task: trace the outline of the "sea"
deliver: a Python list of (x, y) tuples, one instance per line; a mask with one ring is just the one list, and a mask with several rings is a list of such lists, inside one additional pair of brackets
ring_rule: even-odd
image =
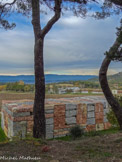
[[(46, 74), (45, 76), (45, 80), (46, 84), (51, 83), (67, 82), (70, 81), (78, 81), (82, 80), (83, 81), (97, 77), (98, 76), (92, 75), (64, 75), (50, 74)], [(35, 80), (34, 75), (25, 75), (9, 76), (5, 76), (1, 75), (0, 78), (0, 83), (6, 83), (13, 82), (17, 82), (21, 80), (24, 81), (25, 84), (34, 84), (35, 82)]]

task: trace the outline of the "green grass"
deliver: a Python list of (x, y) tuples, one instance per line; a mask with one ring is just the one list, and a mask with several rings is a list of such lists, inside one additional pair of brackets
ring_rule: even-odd
[(4, 132), (1, 127), (1, 117), (0, 119), (0, 142), (3, 142), (7, 141), (7, 138)]
[(58, 140), (67, 141), (71, 141), (72, 139), (73, 138), (69, 135), (67, 136), (62, 137), (58, 137), (54, 139), (51, 140)]
[(7, 138), (4, 133), (4, 132), (0, 126), (0, 142), (4, 142), (8, 139)]
[(107, 130), (96, 131), (92, 131), (84, 133), (84, 136), (92, 137), (96, 136), (100, 136), (108, 134), (114, 134), (118, 132), (120, 130), (117, 128), (111, 128)]
[[(84, 132), (84, 134), (80, 137), (76, 139), (79, 139), (84, 138), (82, 139), (89, 137), (101, 136), (110, 134), (114, 134), (120, 131), (119, 130), (118, 128), (111, 128), (107, 130), (96, 131)], [(72, 141), (73, 139), (70, 135), (66, 135), (68, 136), (60, 137), (55, 138), (55, 140), (69, 141)], [(49, 139), (52, 140), (54, 139)]]

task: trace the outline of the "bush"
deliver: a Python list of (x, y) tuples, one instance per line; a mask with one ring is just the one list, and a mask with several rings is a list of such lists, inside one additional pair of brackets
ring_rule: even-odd
[(79, 125), (77, 125), (73, 127), (70, 129), (70, 134), (73, 139), (75, 139), (82, 136), (84, 134), (84, 130), (82, 128), (81, 129)]
[[(108, 112), (110, 113), (107, 113), (107, 118), (110, 123), (111, 123), (112, 127), (116, 127), (119, 128), (119, 124), (115, 115), (112, 109)], [(115, 96), (116, 99), (119, 103), (121, 107), (122, 105), (122, 96), (120, 97)]]
[(118, 101), (121, 107), (122, 107), (122, 96), (118, 96), (120, 97), (116, 97), (116, 98)]
[(7, 138), (4, 132), (1, 127), (1, 115), (0, 117), (0, 142), (3, 142), (7, 140)]
[(115, 115), (113, 111), (114, 110), (110, 110), (108, 114), (107, 112), (107, 118), (109, 122), (110, 124), (111, 122), (112, 127), (117, 127), (118, 129), (119, 125), (119, 124)]

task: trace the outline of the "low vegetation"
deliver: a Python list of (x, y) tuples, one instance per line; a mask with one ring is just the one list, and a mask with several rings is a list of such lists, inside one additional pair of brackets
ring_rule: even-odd
[(6, 137), (4, 132), (1, 127), (1, 115), (0, 118), (0, 142), (4, 142), (7, 141), (7, 137)]
[[(59, 161), (64, 162), (76, 162), (80, 161), (85, 162), (109, 162), (114, 161), (121, 162), (122, 160), (121, 149), (122, 151), (122, 132), (116, 129), (109, 129), (111, 130), (106, 130), (102, 131), (85, 133), (80, 137), (74, 140), (69, 136), (64, 137), (51, 140), (43, 140), (27, 137), (26, 139), (22, 140), (16, 140), (9, 142), (9, 141), (6, 143), (0, 142), (0, 156), (11, 157), (15, 157), (19, 158), (23, 156), (23, 158), (26, 157), (32, 157), (30, 158), (36, 157), (40, 159), (39, 161), (42, 162), (50, 162), (54, 161), (59, 162)], [(35, 160), (30, 160), (33, 161)]]
[[(113, 128), (119, 128), (119, 124), (115, 115), (113, 111), (112, 112), (112, 108), (107, 114), (107, 118), (108, 120), (111, 124)], [(122, 96), (118, 97), (116, 95), (116, 99), (120, 104), (122, 107)]]
[(22, 92), (34, 92), (34, 85), (30, 84), (24, 84), (24, 82), (22, 81), (18, 81), (20, 82), (15, 82), (3, 84), (0, 85), (0, 91), (7, 91)]
[(75, 139), (82, 136), (84, 134), (84, 130), (78, 125), (75, 126), (70, 129), (70, 136), (74, 139)]

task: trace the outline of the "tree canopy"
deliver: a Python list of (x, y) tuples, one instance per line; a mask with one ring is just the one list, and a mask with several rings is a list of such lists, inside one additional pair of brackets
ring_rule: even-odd
[[(102, 19), (109, 16), (113, 14), (119, 14), (122, 9), (122, 1), (120, 0), (103, 0), (105, 1), (99, 0), (60, 0), (61, 6), (61, 12), (62, 14), (66, 12), (67, 11), (72, 11), (75, 16), (79, 16), (84, 18), (86, 16), (92, 16), (98, 19)], [(32, 12), (31, 0), (12, 0), (8, 2), (4, 0), (0, 2), (0, 28), (8, 29), (12, 29), (16, 26), (15, 22), (11, 23), (10, 24), (9, 17), (13, 14), (20, 13), (24, 15), (25, 16), (31, 16)], [(40, 0), (40, 13), (45, 14), (47, 14), (47, 10), (51, 10), (55, 12), (55, 1), (57, 0)], [(97, 6), (97, 10), (96, 11), (95, 6)], [(89, 13), (88, 11), (93, 11)]]

